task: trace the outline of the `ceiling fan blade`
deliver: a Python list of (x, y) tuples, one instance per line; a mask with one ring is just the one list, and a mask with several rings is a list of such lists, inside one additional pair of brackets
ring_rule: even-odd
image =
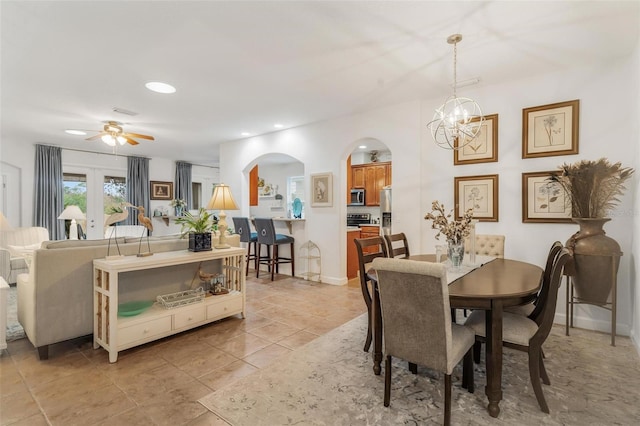
[(154, 141), (156, 139), (152, 136), (134, 133), (130, 133), (129, 132), (122, 134), (126, 137), (129, 137), (140, 138)]
[(140, 143), (126, 136), (123, 136), (130, 145), (136, 145)]
[(103, 132), (98, 133), (98, 134), (85, 139), (85, 140), (89, 141), (101, 138), (105, 133)]

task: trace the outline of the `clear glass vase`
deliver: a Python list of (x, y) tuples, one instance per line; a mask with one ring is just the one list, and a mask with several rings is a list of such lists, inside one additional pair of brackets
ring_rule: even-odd
[(448, 240), (448, 257), (454, 270), (459, 268), (462, 264), (464, 255), (464, 243), (461, 241)]

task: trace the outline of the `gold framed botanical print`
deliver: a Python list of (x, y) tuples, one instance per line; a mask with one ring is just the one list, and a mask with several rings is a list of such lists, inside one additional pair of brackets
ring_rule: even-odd
[(484, 116), (485, 120), (481, 126), (478, 136), (472, 141), (458, 149), (454, 149), (454, 165), (459, 165), (492, 162), (498, 162), (498, 114), (494, 114)]
[(491, 222), (498, 222), (498, 174), (492, 175), (486, 175), (459, 177), (454, 177), (455, 220), (460, 220), (463, 216), (466, 210), (473, 208), (473, 218), (480, 221)]
[(559, 183), (549, 180), (549, 177), (556, 172), (550, 171), (522, 173), (522, 223), (565, 223), (572, 222), (571, 217), (571, 201), (566, 197), (569, 197)]
[(579, 99), (570, 101), (523, 109), (523, 127), (522, 158), (530, 158), (578, 154), (579, 130)]

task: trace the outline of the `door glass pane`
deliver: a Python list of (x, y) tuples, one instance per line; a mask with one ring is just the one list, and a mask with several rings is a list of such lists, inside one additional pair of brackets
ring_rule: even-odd
[[(87, 210), (87, 177), (85, 174), (63, 173), (64, 197), (64, 205), (65, 207), (72, 205), (78, 206), (82, 212), (86, 214)], [(86, 233), (86, 220), (76, 220), (77, 224), (81, 226), (83, 233)], [(65, 231), (66, 235), (69, 235), (70, 220), (65, 220)]]
[(104, 202), (103, 203), (105, 214), (111, 214), (118, 211), (121, 207), (121, 204), (126, 201), (126, 178), (117, 176), (104, 176), (103, 191)]

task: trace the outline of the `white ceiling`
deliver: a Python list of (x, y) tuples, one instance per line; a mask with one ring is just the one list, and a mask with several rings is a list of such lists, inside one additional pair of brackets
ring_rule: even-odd
[[(242, 131), (262, 134), (274, 131), (273, 124), (279, 122), (291, 127), (413, 99), (449, 95), (452, 78), (452, 47), (445, 42), (448, 35), (459, 32), (465, 37), (458, 47), (458, 81), (480, 76), (481, 84), (489, 85), (526, 74), (535, 74), (628, 56), (638, 43), (639, 2), (505, 2), (450, 2), (432, 1), (396, 2), (228, 2), (208, 1), (140, 1), (1, 1), (1, 143), (48, 143), (70, 148), (110, 152), (106, 144), (63, 133), (68, 128), (101, 130), (103, 120), (123, 121), (126, 131), (154, 135), (157, 141), (119, 148), (121, 154), (156, 156), (209, 164), (218, 163), (218, 143), (239, 139)], [(162, 95), (146, 90), (143, 83), (154, 80), (168, 82), (178, 88), (174, 95)], [(132, 117), (111, 112), (114, 106), (140, 113)]]

